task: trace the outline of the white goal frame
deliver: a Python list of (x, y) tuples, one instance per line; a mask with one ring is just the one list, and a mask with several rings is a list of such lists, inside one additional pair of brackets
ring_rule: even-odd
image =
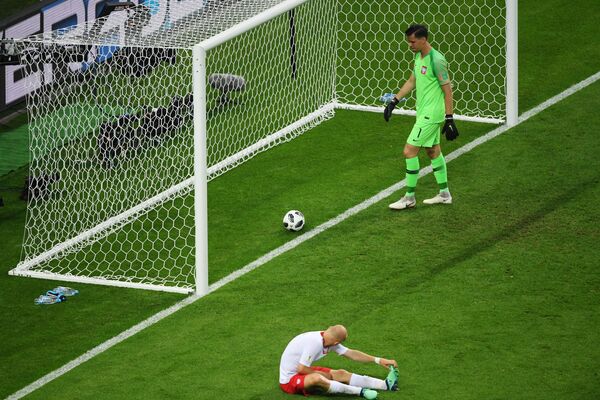
[[(207, 75), (206, 58), (208, 51), (226, 42), (311, 0), (287, 0), (193, 46), (192, 52), (193, 80), (194, 176), (126, 211), (109, 219), (98, 225), (30, 259), (21, 262), (13, 269), (9, 271), (9, 275), (144, 289), (181, 293), (190, 293), (195, 291), (198, 295), (205, 295), (209, 292), (208, 267), (207, 184), (209, 176), (216, 171), (223, 170), (276, 141), (291, 131), (337, 109), (347, 109), (374, 112), (383, 112), (383, 107), (346, 104), (337, 102), (335, 92), (333, 101), (283, 129), (259, 141), (209, 168), (207, 164), (207, 90), (205, 83)], [(116, 229), (156, 206), (166, 201), (175, 193), (192, 188), (194, 192), (195, 244), (195, 285), (194, 289), (60, 274), (32, 270), (37, 264), (56, 257), (72, 247), (84, 243), (102, 232)], [(493, 123), (505, 123), (509, 126), (515, 125), (518, 118), (518, 78), (517, 15), (518, 0), (506, 0), (506, 83), (506, 120), (491, 118), (473, 117), (457, 115), (456, 119), (471, 121)], [(406, 110), (394, 110), (399, 114), (415, 115), (414, 111)]]

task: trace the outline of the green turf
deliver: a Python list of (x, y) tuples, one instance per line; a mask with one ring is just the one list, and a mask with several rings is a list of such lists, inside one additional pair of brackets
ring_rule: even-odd
[[(599, 145), (592, 128), (599, 121), (593, 106), (600, 101), (598, 83), (510, 132), (449, 164), (450, 185), (457, 202), (451, 207), (421, 207), (413, 212), (390, 214), (384, 201), (87, 363), (31, 396), (36, 398), (59, 394), (65, 398), (130, 398), (133, 394), (148, 398), (288, 398), (277, 389), (277, 363), (283, 347), (295, 333), (341, 321), (351, 329), (348, 345), (382, 356), (395, 357), (401, 364), (401, 392), (381, 398), (530, 398), (591, 399), (598, 397), (599, 324), (598, 228), (598, 165), (590, 151)], [(383, 125), (381, 116), (339, 112), (337, 117), (299, 139), (264, 154), (209, 184), (211, 282), (295, 236), (279, 228), (283, 211), (297, 207), (307, 214), (309, 229), (402, 178), (401, 145), (412, 120), (394, 117), (390, 126)], [(32, 299), (55, 283), (0, 275), (0, 292), (0, 398), (8, 395), (182, 297), (174, 295), (76, 284), (82, 293), (64, 305), (36, 308)], [(593, 12), (596, 2), (569, 3), (555, 0), (543, 4), (521, 1), (521, 72), (521, 110), (534, 105), (599, 70)], [(1, 271), (6, 271), (18, 262), (25, 209), (16, 192), (1, 192), (7, 205), (0, 209)], [(546, 35), (546, 21), (570, 28), (572, 37), (590, 38), (579, 43), (590, 56), (585, 63), (573, 65), (568, 35)], [(444, 145), (447, 153), (490, 128), (460, 123), (460, 142)], [(385, 376), (375, 365), (353, 365), (331, 356), (327, 364)], [(27, 172), (22, 169), (0, 179), (0, 187), (21, 185)], [(419, 182), (419, 198), (436, 192), (432, 175)], [(537, 60), (552, 72), (552, 79), (534, 69)]]
[(28, 126), (26, 125), (20, 125), (13, 128), (0, 128), (0, 154), (2, 154), (2, 159), (0, 163), (0, 176), (8, 173), (20, 166), (26, 165), (29, 161), (28, 136)]
[[(294, 141), (262, 154), (245, 167), (238, 168), (218, 178), (209, 184), (209, 227), (210, 281), (214, 282), (295, 236), (281, 228), (281, 217), (289, 208), (300, 208), (308, 214), (307, 229), (325, 221), (400, 179), (403, 169), (399, 164), (397, 144), (409, 129), (412, 118), (394, 118), (390, 124), (385, 124), (380, 115), (345, 111), (340, 111), (337, 118), (327, 122)], [(29, 313), (38, 311), (31, 300), (52, 284), (45, 281), (21, 279), (0, 275), (0, 280), (7, 281), (6, 290), (2, 295), (12, 300), (5, 305), (21, 304)], [(104, 298), (108, 296), (117, 308), (122, 307), (131, 299), (118, 299), (119, 290), (92, 286), (76, 285), (83, 293), (67, 305), (72, 307), (85, 296)], [(23, 218), (24, 205), (16, 200), (16, 194), (6, 202), (12, 209), (1, 210), (15, 219)], [(28, 357), (43, 366), (56, 361), (48, 358), (47, 350), (57, 355), (57, 348), (53, 346), (46, 349), (36, 349), (36, 354)], [(486, 131), (487, 125), (464, 124), (463, 138), (470, 140)], [(82, 314), (81, 319), (59, 329), (64, 336), (76, 335), (80, 324), (90, 323)], [(43, 319), (36, 321), (25, 318), (19, 322), (25, 325), (22, 329), (43, 330), (48, 321)], [(7, 330), (2, 341), (11, 348), (19, 348), (21, 341), (35, 339), (31, 337), (11, 337)], [(314, 152), (314, 142), (319, 142), (320, 149), (337, 148), (345, 154), (343, 158), (331, 157), (330, 152)], [(19, 240), (15, 240), (14, 253), (7, 259), (6, 268), (11, 267), (18, 261)], [(157, 302), (157, 294), (149, 294), (149, 299), (144, 299), (145, 292), (124, 291), (145, 301)], [(114, 330), (103, 327), (97, 331), (100, 338), (115, 334)], [(124, 324), (141, 319), (139, 315), (124, 317), (115, 322)], [(113, 308), (87, 302), (89, 307), (101, 307), (101, 312), (111, 312)], [(54, 315), (62, 321), (70, 321), (68, 314)], [(164, 305), (174, 300), (168, 296), (157, 304)], [(10, 365), (6, 363), (5, 377), (12, 376)], [(426, 187), (433, 194), (435, 185), (431, 181)], [(369, 152), (358, 151), (368, 145), (375, 151)], [(351, 130), (359, 129), (360, 134), (348, 135)], [(446, 147), (450, 150), (460, 144), (456, 142)], [(90, 259), (81, 262), (93, 264), (98, 260)], [(327, 176), (322, 177), (322, 170), (331, 171)], [(312, 154), (314, 155), (297, 158), (297, 154)], [(298, 200), (298, 192), (303, 192), (302, 201)], [(294, 182), (294, 189), (290, 190), (290, 182)], [(357, 170), (360, 165), (369, 166)], [(91, 346), (75, 346), (84, 349)], [(23, 292), (22, 287), (30, 288)]]
[[(7, 273), (18, 261), (21, 253), (22, 229), (25, 216), (25, 203), (18, 199), (19, 191), (2, 191), (5, 206), (0, 208), (0, 231), (2, 255), (2, 272), (0, 276), (0, 318), (3, 322), (0, 327), (2, 368), (0, 366), (0, 397), (6, 397), (32, 378), (31, 373), (37, 375), (42, 371), (48, 372), (80, 355), (82, 350), (91, 348), (130, 327), (134, 321), (139, 321), (163, 309), (182, 297), (164, 293), (154, 293), (132, 290), (121, 291), (115, 288), (104, 288), (98, 291), (87, 291), (84, 285), (75, 285), (83, 290), (81, 295), (58, 308), (44, 308), (33, 305), (33, 299), (60, 283), (49, 281), (9, 277)], [(23, 168), (1, 178), (0, 185), (15, 187), (21, 185), (28, 171)], [(90, 326), (90, 316), (94, 316), (95, 323)]]
[[(600, 2), (587, 0), (575, 2), (565, 0), (540, 1), (520, 1), (519, 16), (519, 108), (522, 113), (558, 93), (556, 89), (560, 82), (578, 82), (599, 71), (600, 47), (596, 38), (600, 37), (600, 25), (596, 19), (591, 16), (600, 14)], [(563, 30), (572, 30), (572, 35), (555, 34)], [(552, 29), (543, 29), (542, 27), (555, 27)], [(582, 54), (581, 59), (575, 54)]]
[[(578, 155), (599, 142), (592, 130), (566, 135), (560, 141), (546, 140), (548, 134), (559, 135), (567, 125), (591, 114), (591, 101), (600, 100), (600, 84), (596, 84), (516, 128), (448, 165), (456, 202), (453, 206), (419, 207), (414, 211), (393, 213), (386, 208), (389, 198), (136, 336), (35, 392), (30, 398), (44, 398), (60, 390), (63, 398), (129, 398), (132, 392), (141, 397), (205, 398), (286, 399), (276, 384), (279, 355), (289, 339), (298, 332), (323, 328), (338, 321), (349, 326), (349, 346), (400, 361), (401, 393), (383, 393), (381, 399), (414, 398), (478, 399), (482, 398), (577, 399), (599, 397), (600, 389), (597, 384), (600, 355), (599, 253), (593, 249), (599, 237), (596, 200), (600, 194), (600, 166), (597, 161), (573, 157), (562, 150), (565, 145)], [(384, 376), (385, 371), (373, 365), (356, 365), (331, 355), (319, 364)], [(568, 115), (559, 123), (549, 123), (548, 116), (559, 107)]]

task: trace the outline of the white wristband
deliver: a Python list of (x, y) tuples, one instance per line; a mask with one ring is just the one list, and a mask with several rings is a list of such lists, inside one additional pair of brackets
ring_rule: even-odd
[(375, 364), (379, 364), (380, 362), (380, 357), (375, 357), (374, 360)]

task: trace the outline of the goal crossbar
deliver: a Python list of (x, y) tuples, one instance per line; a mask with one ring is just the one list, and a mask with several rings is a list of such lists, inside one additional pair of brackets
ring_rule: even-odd
[(287, 0), (244, 21), (222, 32), (202, 41), (198, 45), (202, 47), (205, 51), (209, 50), (242, 34), (258, 26), (307, 2), (309, 0)]
[[(59, 280), (190, 294), (195, 290), (201, 294), (208, 290), (207, 182), (247, 160), (259, 153), (287, 140), (290, 140), (328, 118), (333, 117), (335, 109), (382, 113), (385, 107), (377, 105), (373, 92), (381, 90), (390, 90), (391, 81), (384, 80), (374, 84), (377, 88), (357, 82), (364, 82), (365, 79), (372, 79), (373, 76), (378, 76), (381, 67), (376, 63), (380, 59), (380, 55), (369, 56), (374, 63), (359, 70), (360, 74), (347, 73), (347, 70), (354, 68), (356, 57), (364, 57), (368, 50), (363, 45), (368, 35), (351, 40), (362, 40), (357, 46), (349, 45), (350, 50), (346, 56), (341, 56), (338, 50), (347, 44), (341, 36), (346, 29), (352, 30), (352, 17), (346, 20), (340, 19), (339, 11), (353, 16), (355, 11), (342, 11), (344, 2), (336, 0), (329, 2), (325, 0), (286, 0), (278, 2), (278, 0), (265, 1), (256, 7), (252, 0), (240, 0), (231, 2), (236, 10), (249, 11), (238, 15), (239, 17), (229, 20), (230, 23), (215, 21), (214, 30), (212, 26), (199, 31), (197, 21), (191, 16), (185, 25), (179, 26), (178, 33), (190, 34), (181, 42), (181, 46), (172, 44), (177, 40), (177, 31), (165, 39), (164, 43), (156, 39), (163, 33), (168, 34), (170, 28), (153, 22), (154, 28), (166, 29), (165, 31), (157, 30), (158, 33), (150, 38), (150, 36), (137, 37), (131, 23), (123, 17), (110, 22), (115, 25), (115, 34), (112, 36), (112, 30), (103, 33), (104, 36), (84, 38), (82, 32), (95, 31), (89, 28), (69, 31), (62, 40), (60, 35), (35, 36), (35, 38), (26, 38), (21, 40), (25, 44), (31, 45), (33, 48), (45, 44), (47, 39), (53, 45), (80, 44), (78, 40), (89, 40), (85, 44), (97, 44), (98, 46), (113, 46), (112, 38), (120, 38), (114, 45), (117, 49), (130, 47), (137, 50), (119, 55), (118, 50), (109, 50), (116, 53), (113, 67), (108, 63), (107, 70), (118, 69), (118, 57), (122, 60), (129, 53), (130, 63), (135, 64), (135, 57), (146, 57), (147, 64), (141, 64), (144, 67), (133, 71), (139, 74), (138, 78), (147, 74), (156, 66), (150, 65), (154, 62), (166, 64), (179, 62), (179, 57), (188, 57), (190, 72), (185, 72), (189, 78), (191, 71), (191, 86), (185, 86), (189, 80), (180, 80), (185, 83), (182, 87), (186, 87), (186, 89), (175, 88), (177, 86), (170, 76), (165, 77), (164, 85), (173, 92), (166, 91), (164, 96), (172, 96), (167, 99), (170, 104), (166, 108), (164, 98), (160, 98), (160, 94), (146, 102), (140, 102), (145, 107), (139, 107), (139, 105), (131, 107), (137, 112), (140, 110), (146, 114), (133, 115), (145, 119), (148, 116), (166, 119), (157, 123), (168, 122), (174, 126), (177, 122), (174, 116), (169, 120), (173, 112), (182, 112), (181, 98), (192, 94), (193, 107), (193, 143), (187, 143), (187, 149), (193, 148), (193, 170), (174, 177), (162, 185), (153, 186), (151, 190), (140, 192), (139, 197), (131, 197), (131, 201), (118, 203), (120, 200), (115, 196), (115, 200), (108, 199), (118, 206), (111, 208), (111, 204), (106, 208), (114, 210), (113, 216), (103, 217), (101, 213), (93, 214), (75, 213), (75, 218), (84, 218), (79, 223), (70, 225), (66, 224), (61, 233), (61, 242), (56, 244), (58, 241), (40, 243), (40, 237), (35, 238), (39, 241), (34, 244), (38, 246), (35, 251), (24, 251), (21, 261), (9, 274), (44, 279)], [(235, 64), (226, 58), (220, 59), (234, 43), (245, 43), (243, 37), (250, 37), (249, 41), (258, 49), (262, 43), (269, 43), (269, 37), (282, 38), (288, 41), (279, 49), (271, 43), (270, 48), (276, 47), (271, 53), (263, 47), (262, 51), (266, 56), (259, 58), (263, 64), (254, 68), (267, 68), (276, 56), (277, 60), (286, 60), (280, 64), (286, 69), (286, 80), (293, 81), (296, 86), (281, 85), (280, 91), (288, 90), (285, 93), (271, 93), (275, 88), (263, 86), (258, 99), (269, 103), (271, 97), (280, 98), (288, 93), (304, 93), (297, 87), (303, 85), (310, 88), (310, 95), (303, 98), (314, 98), (301, 105), (304, 106), (276, 124), (264, 124), (268, 126), (263, 132), (260, 126), (250, 133), (239, 133), (241, 140), (222, 151), (214, 151), (214, 142), (211, 142), (211, 154), (207, 154), (207, 132), (216, 132), (229, 140), (227, 136), (231, 131), (237, 134), (241, 129), (233, 125), (225, 127), (230, 129), (222, 134), (220, 130), (213, 130), (214, 126), (218, 126), (220, 117), (209, 120), (209, 116), (214, 110), (208, 111), (207, 102), (214, 105), (216, 89), (210, 92), (208, 73), (229, 73), (230, 76), (246, 76), (247, 79), (249, 75), (238, 72), (244, 71), (243, 64)], [(150, 284), (136, 281), (135, 274), (139, 271), (144, 271), (145, 267), (139, 267), (137, 258), (130, 264), (127, 243), (117, 250), (98, 250), (91, 246), (102, 239), (113, 240), (113, 237), (108, 236), (122, 229), (128, 229), (130, 224), (149, 214), (152, 219), (154, 216), (150, 212), (164, 205), (164, 207), (170, 207), (169, 201), (194, 194), (193, 207), (188, 204), (185, 207), (190, 207), (185, 215), (195, 218), (193, 227), (194, 243), (186, 247), (186, 255), (190, 254), (190, 249), (195, 257), (194, 277), (186, 281), (174, 280), (169, 279), (177, 273), (172, 275), (170, 269), (166, 275), (169, 278), (163, 278), (165, 275), (157, 274), (144, 281)], [(476, 107), (456, 107), (455, 109), (460, 111), (455, 115), (455, 119), (469, 122), (500, 124), (514, 121), (516, 103), (513, 97), (516, 97), (516, 74), (510, 72), (516, 69), (516, 55), (512, 59), (510, 56), (516, 54), (516, 0), (506, 0), (507, 16), (507, 37), (512, 41), (504, 49), (499, 45), (499, 54), (506, 50), (506, 65), (492, 63), (492, 67), (499, 66), (502, 75), (502, 68), (506, 68), (506, 86), (503, 88), (509, 92), (505, 98), (507, 103), (505, 115), (502, 110), (502, 102), (489, 93), (502, 94), (502, 86), (496, 79), (491, 86), (485, 81), (475, 81), (476, 88), (471, 92), (490, 96), (493, 100), (487, 103), (479, 98), (477, 100), (486, 104), (494, 103), (494, 107), (480, 107), (478, 102)], [(93, 266), (86, 270), (86, 266), (81, 267), (85, 271), (55, 268), (54, 262), (66, 255), (73, 255), (72, 262), (75, 262), (79, 255), (75, 256), (77, 251), (84, 253), (87, 251), (123, 256), (115, 259), (129, 267), (125, 272), (116, 272), (120, 270), (117, 266), (109, 271), (98, 269), (93, 272)], [(117, 122), (114, 122), (116, 116), (108, 114), (100, 119), (100, 136), (103, 128), (110, 122), (117, 132), (121, 122), (133, 118), (131, 115), (122, 114)], [(313, 74), (296, 80), (296, 57), (300, 57), (300, 64), (304, 71), (312, 69)], [(219, 100), (223, 116), (227, 116), (229, 93), (223, 91)], [(102, 70), (100, 63), (96, 63), (95, 58), (91, 58), (89, 73), (93, 77)], [(394, 110), (394, 114), (416, 116), (415, 110), (399, 108)], [(228, 13), (227, 4), (218, 9), (219, 13), (216, 19), (232, 17)], [(256, 90), (257, 80), (248, 79), (250, 90), (246, 90), (246, 94), (239, 94), (251, 96), (253, 90)], [(472, 82), (465, 81), (464, 74), (456, 81), (462, 84), (463, 94)], [(310, 10), (311, 25), (306, 23), (308, 16), (303, 20), (302, 9)], [(176, 60), (168, 54), (176, 54), (176, 52), (168, 52), (165, 49), (182, 49)], [(76, 206), (80, 207), (83, 203), (84, 207), (89, 198), (83, 197), (82, 201), (73, 203), (73, 210)], [(151, 249), (153, 241), (142, 237), (134, 243), (150, 243)], [(191, 238), (192, 234), (188, 235), (187, 226), (179, 227), (186, 237)], [(308, 54), (325, 54), (322, 58), (306, 58)], [(202, 10), (197, 15), (207, 19), (211, 17), (209, 10), (204, 15)], [(297, 23), (299, 24), (298, 29), (304, 29), (305, 36), (296, 35)], [(75, 177), (84, 183), (88, 177), (81, 174)], [(181, 69), (171, 68), (172, 73), (182, 76)], [(105, 184), (110, 185), (113, 182), (107, 179), (91, 189)], [(360, 3), (359, 13), (364, 7), (371, 7), (370, 3)], [(52, 57), (63, 57), (68, 53), (51, 53)], [(143, 120), (148, 124), (139, 129), (146, 129), (146, 126), (151, 127), (153, 120)], [(145, 21), (142, 14), (133, 14), (138, 16), (136, 22)], [(362, 92), (349, 90), (347, 86), (361, 88)], [(207, 65), (212, 54), (218, 61)], [(144, 79), (131, 80), (140, 87)], [(43, 116), (48, 115), (50, 120), (54, 117), (51, 113), (38, 113)], [(299, 55), (296, 54), (296, 40), (299, 44)], [(77, 226), (85, 226), (78, 234)], [(105, 258), (92, 259), (104, 263)], [(272, 31), (267, 30), (273, 19)], [(258, 32), (259, 41), (252, 37)], [(160, 269), (154, 265), (149, 266), (160, 272)], [(99, 135), (96, 146), (101, 147)], [(234, 105), (237, 93), (232, 94)], [(102, 142), (104, 146), (110, 146), (110, 142)], [(313, 46), (312, 43), (320, 43), (321, 47)], [(180, 165), (189, 165), (189, 159)], [(175, 19), (174, 25), (183, 19)], [(45, 219), (38, 209), (38, 215), (42, 215), (41, 221)], [(126, 38), (134, 40), (128, 44)], [(54, 231), (46, 235), (51, 238)], [(145, 261), (152, 262), (141, 257), (142, 263)], [(186, 266), (193, 264), (185, 260)], [(151, 49), (144, 54), (144, 48)], [(214, 165), (207, 165), (209, 159)], [(255, 50), (256, 54), (261, 54), (260, 50)], [(231, 50), (231, 54), (241, 54)], [(71, 67), (76, 64), (72, 59)], [(322, 32), (313, 36), (313, 32)], [(99, 131), (94, 128), (94, 135)], [(172, 155), (173, 160), (180, 160)], [(277, 79), (271, 79), (272, 82), (277, 82)], [(170, 216), (160, 218), (176, 218)], [(241, 78), (246, 86), (244, 77)], [(324, 26), (329, 28), (320, 30)], [(163, 220), (158, 221), (159, 224), (163, 223)], [(327, 77), (321, 80), (318, 77)], [(161, 72), (170, 67), (165, 67)], [(313, 53), (309, 53), (309, 47)], [(273, 57), (271, 60), (265, 57)], [(66, 97), (70, 94), (66, 91)], [(280, 129), (280, 126), (288, 125)], [(471, 115), (460, 115), (464, 113)], [(347, 38), (355, 37), (350, 35)], [(174, 268), (170, 265), (167, 268)], [(38, 169), (42, 169), (36, 164)]]

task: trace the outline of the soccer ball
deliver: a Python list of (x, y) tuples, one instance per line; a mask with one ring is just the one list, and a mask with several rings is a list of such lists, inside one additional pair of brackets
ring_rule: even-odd
[(290, 210), (284, 215), (283, 220), (283, 225), (287, 230), (294, 231), (300, 231), (304, 227), (305, 221), (304, 215), (300, 211), (296, 210)]

